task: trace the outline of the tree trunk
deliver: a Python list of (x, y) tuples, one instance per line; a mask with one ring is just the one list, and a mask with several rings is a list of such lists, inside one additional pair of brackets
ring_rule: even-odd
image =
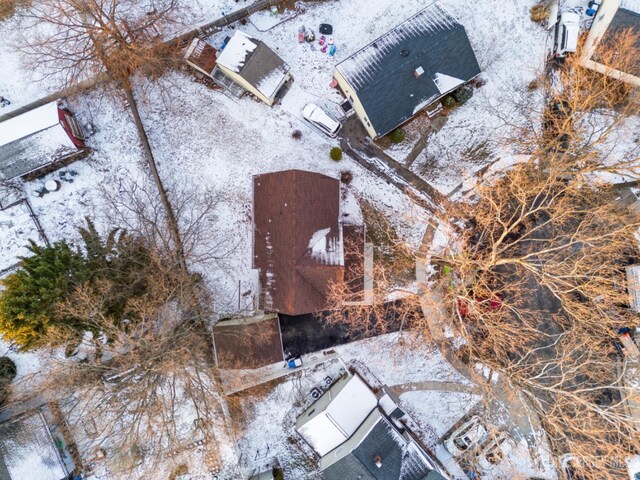
[(184, 248), (180, 231), (176, 216), (168, 197), (167, 192), (158, 173), (157, 167), (149, 141), (140, 116), (132, 87), (129, 83), (123, 86), (123, 87), (133, 115), (134, 119), (143, 147), (147, 163), (150, 169), (152, 176), (157, 188), (164, 208), (166, 212), (171, 236), (175, 245), (175, 256), (180, 268), (185, 275), (188, 273), (185, 257)]

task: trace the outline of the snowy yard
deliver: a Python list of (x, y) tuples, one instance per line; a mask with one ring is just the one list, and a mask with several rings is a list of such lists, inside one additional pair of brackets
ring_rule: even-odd
[(18, 263), (21, 256), (28, 256), (29, 252), (28, 247), (30, 239), (38, 244), (42, 244), (43, 242), (34, 219), (31, 215), (28, 206), (23, 202), (0, 211), (0, 231), (2, 235), (2, 240), (0, 243), (0, 272), (6, 271)]

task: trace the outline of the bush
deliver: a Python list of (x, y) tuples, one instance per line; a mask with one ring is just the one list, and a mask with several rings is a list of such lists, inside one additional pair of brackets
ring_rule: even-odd
[(391, 142), (395, 144), (399, 144), (405, 140), (405, 132), (402, 128), (398, 128), (394, 130), (393, 130), (390, 135)]
[(341, 175), (340, 179), (343, 184), (348, 185), (353, 181), (353, 176), (352, 172), (348, 170), (343, 170), (345, 171), (341, 171)]
[(542, 1), (535, 5), (530, 9), (530, 17), (533, 22), (540, 24), (546, 24), (550, 11), (549, 6), (547, 1)]
[(272, 473), (274, 480), (284, 480), (284, 474), (282, 470), (278, 468), (273, 468)]
[(540, 86), (540, 83), (538, 79), (534, 79), (528, 84), (527, 88), (529, 91), (533, 91), (537, 90)]
[(454, 108), (457, 104), (457, 103), (453, 96), (449, 95), (447, 95), (442, 99), (442, 103), (443, 107), (449, 109)]
[(292, 138), (297, 139), (295, 140), (300, 140), (302, 137), (302, 132), (299, 130), (294, 130), (292, 133)]
[(332, 147), (330, 151), (330, 158), (335, 161), (340, 161), (342, 158), (342, 150), (338, 147)]
[(17, 368), (14, 362), (8, 357), (0, 357), (0, 385), (4, 382), (9, 383), (14, 379), (17, 373)]

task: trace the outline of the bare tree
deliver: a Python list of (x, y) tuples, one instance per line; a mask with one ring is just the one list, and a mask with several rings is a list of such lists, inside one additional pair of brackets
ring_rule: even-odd
[(131, 79), (135, 73), (154, 76), (159, 75), (178, 58), (179, 47), (166, 41), (164, 36), (176, 30), (183, 13), (181, 0), (161, 0), (153, 3), (153, 8), (132, 0), (38, 0), (23, 14), (27, 30), (34, 30), (20, 49), (32, 65), (46, 77), (55, 77), (61, 79), (66, 87), (73, 87), (79, 80), (94, 80), (101, 76), (115, 82), (124, 92), (136, 124), (149, 170), (154, 181), (166, 212), (176, 260), (183, 272), (187, 271), (183, 241), (176, 215), (158, 171), (154, 156), (139, 112)]

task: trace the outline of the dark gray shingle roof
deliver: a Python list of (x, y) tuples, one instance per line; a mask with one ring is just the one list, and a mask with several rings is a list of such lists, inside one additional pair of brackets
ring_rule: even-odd
[[(379, 136), (387, 133), (406, 121), (423, 108), (479, 74), (480, 68), (464, 28), (452, 15), (436, 2), (432, 4), (340, 63), (335, 67), (356, 92), (366, 111), (369, 119)], [(417, 79), (414, 73), (420, 66), (425, 72)]]
[[(354, 450), (335, 463), (326, 468), (323, 472), (325, 480), (361, 479), (366, 480), (422, 480), (436, 478), (428, 476), (432, 470), (430, 466), (425, 460), (422, 454), (417, 451), (414, 444), (409, 444), (395, 428), (384, 416), (380, 419)], [(374, 460), (377, 454), (381, 457), (381, 467), (377, 467)]]
[[(607, 45), (615, 44), (617, 35), (624, 32), (630, 31), (635, 35), (640, 35), (640, 11), (636, 11), (629, 8), (624, 8), (624, 3), (619, 7), (609, 25), (605, 34), (602, 39), (601, 44), (605, 49)], [(638, 55), (638, 60), (633, 64), (625, 67), (626, 72), (636, 76), (640, 76), (640, 55)], [(635, 44), (636, 49), (640, 52), (640, 37)], [(597, 61), (597, 51), (593, 59)]]

